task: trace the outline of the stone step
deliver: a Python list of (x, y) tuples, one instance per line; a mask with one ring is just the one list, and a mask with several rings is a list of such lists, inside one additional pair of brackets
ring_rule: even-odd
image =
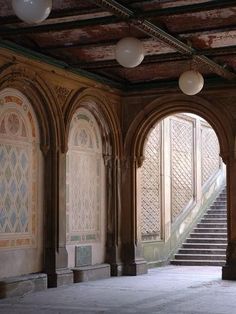
[(175, 259), (180, 260), (220, 260), (222, 261), (226, 259), (226, 255), (218, 255), (200, 254), (176, 254), (175, 257)]
[(203, 260), (205, 261), (199, 260), (172, 260), (171, 263), (173, 265), (191, 266), (224, 266), (225, 264), (225, 260), (220, 260), (216, 261), (210, 260)]
[(198, 232), (200, 233), (191, 233), (190, 236), (192, 238), (227, 238), (227, 233), (204, 233)]
[(181, 254), (186, 255), (184, 254), (191, 255), (199, 255), (203, 254), (206, 255), (224, 255), (225, 257), (225, 249), (219, 249), (213, 248), (215, 249), (197, 248), (181, 248), (180, 250), (179, 248), (178, 254)]
[(210, 238), (204, 237), (206, 238), (194, 237), (190, 238), (188, 238), (186, 239), (186, 243), (196, 243), (198, 244), (203, 243), (207, 243), (212, 244), (210, 243), (223, 244), (227, 244), (227, 237), (223, 238), (215, 238), (217, 237)]
[(212, 234), (217, 233), (227, 233), (227, 228), (220, 228), (222, 229), (214, 228), (204, 228), (200, 227), (202, 228), (194, 228), (194, 230), (192, 230), (196, 233), (214, 233)]
[(225, 219), (223, 220), (227, 221), (227, 219), (226, 215), (218, 214), (206, 214), (201, 218), (204, 219)]
[(213, 223), (201, 222), (197, 224), (197, 228), (210, 228), (223, 229), (227, 228), (227, 223)]
[(209, 210), (219, 209), (227, 211), (226, 210), (227, 208), (223, 205), (213, 205), (209, 207)]
[(226, 250), (227, 246), (227, 244), (225, 243), (221, 244), (223, 243), (183, 243), (182, 246), (182, 248), (189, 249), (209, 249), (216, 250), (214, 249)]
[(226, 208), (227, 204), (227, 201), (226, 200), (224, 201), (220, 200), (222, 201), (216, 201), (211, 205), (224, 205)]
[(223, 224), (227, 225), (227, 219), (225, 218), (202, 218), (200, 223), (209, 224)]
[(221, 214), (227, 215), (227, 214), (226, 210), (212, 209), (210, 210), (209, 210), (205, 213), (208, 214), (220, 214), (223, 215)]

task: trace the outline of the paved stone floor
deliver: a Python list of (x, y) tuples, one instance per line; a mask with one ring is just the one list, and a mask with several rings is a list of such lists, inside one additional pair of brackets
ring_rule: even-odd
[(148, 274), (136, 277), (114, 277), (109, 279), (71, 285), (53, 289), (37, 293), (26, 295), (22, 297), (4, 299), (0, 301), (0, 313), (9, 314), (31, 314), (35, 313), (48, 314), (109, 313), (115, 314), (120, 313), (155, 314), (153, 313), (170, 314), (198, 314), (202, 313), (207, 314), (236, 314), (236, 281), (221, 281), (221, 268), (215, 267), (166, 266), (168, 267), (157, 268), (149, 270)]

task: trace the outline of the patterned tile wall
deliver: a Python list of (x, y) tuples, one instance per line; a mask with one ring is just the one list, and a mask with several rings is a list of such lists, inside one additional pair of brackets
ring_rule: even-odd
[(160, 135), (161, 133), (161, 129), (160, 124), (157, 124), (153, 130), (150, 133), (147, 140), (144, 151), (145, 159), (142, 166), (141, 171), (141, 232), (143, 240), (155, 240), (161, 238), (161, 213), (160, 206), (161, 208), (160, 178), (160, 173), (161, 159), (160, 161), (161, 139)]
[(102, 178), (101, 174), (102, 152), (101, 138), (98, 126), (93, 116), (86, 109), (79, 109), (74, 116), (71, 123), (69, 139), (69, 150), (67, 156), (67, 243), (82, 243), (98, 241), (100, 240), (101, 227), (101, 190)]
[(220, 152), (218, 139), (217, 136), (214, 131), (208, 124), (202, 122), (201, 127), (201, 151), (202, 159), (201, 157), (202, 167), (202, 185), (204, 185), (219, 169), (221, 163), (221, 159), (219, 155)]
[(0, 94), (0, 248), (15, 247), (20, 247), (24, 246), (31, 247), (36, 245), (36, 229), (38, 193), (36, 187), (39, 173), (38, 162), (39, 142), (38, 129), (32, 109), (27, 100), (16, 92), (11, 95), (9, 91), (5, 91)]

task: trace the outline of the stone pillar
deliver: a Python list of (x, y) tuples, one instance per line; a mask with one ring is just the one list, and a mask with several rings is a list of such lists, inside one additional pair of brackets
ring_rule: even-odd
[(123, 275), (137, 275), (147, 273), (147, 264), (142, 255), (141, 236), (138, 230), (137, 225), (138, 221), (137, 204), (137, 168), (141, 166), (143, 160), (141, 156), (140, 158), (127, 157), (124, 161), (122, 167), (122, 230), (122, 258), (124, 266), (123, 267)]
[(226, 255), (226, 265), (222, 269), (222, 279), (231, 280), (236, 280), (236, 192), (236, 160), (233, 156), (225, 160), (226, 165), (227, 177), (227, 216), (228, 238), (228, 243)]
[(48, 276), (48, 287), (55, 287), (66, 284), (69, 284), (73, 282), (73, 273), (67, 267), (67, 253), (65, 245), (66, 245), (66, 198), (65, 200), (66, 192), (66, 153), (59, 153), (59, 149), (56, 148), (48, 151), (46, 155), (45, 170), (45, 208), (46, 206), (45, 215), (45, 271)]
[(107, 217), (106, 256), (106, 262), (110, 264), (112, 276), (120, 276), (122, 273), (121, 251), (120, 247), (121, 243), (120, 238), (120, 161), (117, 157), (106, 155), (104, 157), (106, 176), (106, 199)]

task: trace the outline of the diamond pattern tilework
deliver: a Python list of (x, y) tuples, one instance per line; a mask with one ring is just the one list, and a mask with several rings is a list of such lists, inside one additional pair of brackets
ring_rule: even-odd
[(161, 198), (160, 191), (160, 147), (161, 143), (160, 136), (160, 124), (158, 124), (151, 132), (148, 137), (144, 152), (145, 158), (141, 170), (141, 232), (143, 240), (153, 239), (157, 239), (161, 238), (161, 215), (160, 202)]
[(202, 185), (204, 185), (210, 177), (216, 173), (219, 169), (220, 165), (219, 148), (219, 144), (218, 139), (214, 131), (211, 127), (202, 124), (201, 129), (201, 141), (202, 145), (201, 149), (202, 157)]
[(170, 119), (171, 123), (171, 169), (172, 173), (171, 188), (172, 212), (171, 214), (172, 218), (172, 222), (177, 218), (180, 213), (184, 210), (193, 197), (193, 122), (180, 118), (174, 117)]
[(16, 229), (20, 232), (24, 232), (25, 228), (25, 223), (29, 223), (28, 210), (24, 211), (24, 228), (21, 228), (23, 224), (19, 224), (17, 228), (17, 222), (20, 218), (18, 214), (22, 212), (28, 193), (28, 181), (27, 176), (29, 169), (29, 164), (24, 162), (24, 168), (21, 163), (22, 156), (26, 156), (30, 154), (30, 150), (26, 147), (18, 148), (18, 152), (16, 152), (16, 148), (12, 145), (0, 144), (1, 150), (5, 161), (4, 166), (1, 170), (2, 170), (0, 180), (0, 188), (1, 202), (5, 209), (5, 213), (4, 218), (0, 219), (0, 233), (4, 233), (7, 229), (9, 233), (17, 233)]
[[(39, 146), (38, 129), (35, 119), (30, 107), (17, 97), (6, 96), (2, 96), (3, 104), (0, 108), (0, 195), (0, 248), (9, 248), (25, 246), (35, 247), (36, 243), (37, 225), (37, 217), (36, 212), (38, 209), (38, 189), (34, 188), (38, 182), (38, 176), (39, 172), (38, 163)], [(11, 101), (17, 100), (17, 104)]]

